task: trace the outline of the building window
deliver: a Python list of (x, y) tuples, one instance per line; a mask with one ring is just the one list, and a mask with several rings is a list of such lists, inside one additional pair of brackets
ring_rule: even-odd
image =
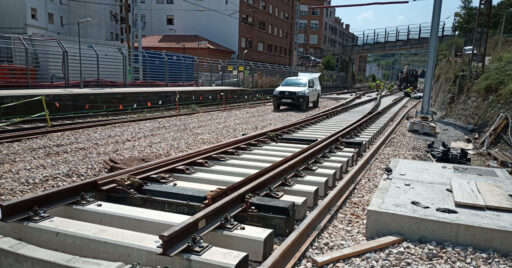
[(164, 0), (156, 0), (156, 4), (164, 4)]
[(298, 53), (299, 55), (303, 55), (304, 53), (304, 48), (300, 47), (298, 49)]
[(313, 10), (312, 8), (311, 15), (314, 16), (320, 16), (320, 9), (316, 8), (315, 8)]
[(63, 16), (60, 16), (60, 26), (63, 27), (64, 27), (64, 23)]
[(310, 35), (309, 40), (309, 44), (318, 44), (318, 35), (314, 34), (316, 35)]
[(277, 27), (274, 27), (274, 35), (277, 36), (278, 35), (278, 31)]
[(265, 10), (266, 10), (266, 4), (264, 0), (260, 0), (260, 9)]
[(319, 30), (319, 21), (315, 20), (312, 20), (311, 23), (311, 30)]
[(174, 4), (174, 0), (166, 0), (166, 4)]
[(323, 44), (326, 44), (326, 37), (324, 34), (323, 39)]
[(284, 48), (284, 56), (287, 56), (287, 48)]
[(276, 6), (275, 11), (275, 15), (278, 16), (279, 16), (279, 10)]
[(325, 22), (324, 25), (324, 30), (327, 30), (327, 22)]
[(282, 47), (279, 47), (279, 54), (282, 55), (282, 51), (283, 53), (282, 48)]
[(298, 27), (299, 30), (305, 30), (307, 25), (307, 20), (299, 20)]
[(269, 13), (271, 13), (272, 15), (273, 11), (273, 6), (271, 5), (269, 5)]
[(262, 42), (258, 42), (258, 51), (259, 51), (263, 52), (264, 50), (264, 44)]
[(242, 48), (246, 48), (246, 38), (245, 37), (241, 37), (241, 46)]
[(142, 4), (145, 4), (146, 2), (146, 0), (140, 0), (141, 5)]
[(249, 25), (253, 26), (254, 24), (253, 25), (253, 20), (252, 16), (248, 16), (247, 19)]
[(38, 20), (37, 11), (37, 9), (35, 8), (31, 8), (31, 18), (34, 20)]
[(247, 48), (252, 49), (253, 47), (253, 41), (250, 39), (248, 39), (247, 42)]
[(264, 30), (264, 32), (266, 28), (265, 23), (264, 21), (259, 21), (259, 28), (260, 30)]
[(110, 32), (110, 40), (113, 41), (114, 39), (114, 33), (112, 32)]
[(172, 15), (167, 15), (166, 21), (167, 23), (167, 25), (174, 25), (174, 16)]
[(298, 34), (297, 37), (297, 42), (300, 44), (304, 44), (305, 37), (304, 34)]
[(54, 14), (52, 13), (48, 13), (48, 24), (54, 24)]
[(115, 35), (115, 40), (118, 41), (119, 41), (119, 35), (117, 32)]
[(277, 53), (278, 51), (278, 47), (276, 46), (274, 46), (274, 53), (278, 54)]
[(289, 15), (287, 11), (285, 14), (285, 19), (288, 20), (289, 20)]
[(272, 45), (271, 44), (267, 44), (267, 51), (265, 52), (272, 53)]
[(308, 6), (306, 5), (300, 5), (299, 10), (299, 16), (307, 16), (308, 14)]
[(283, 38), (281, 37), (283, 37), (283, 32), (281, 28), (279, 30), (279, 37)]
[(280, 16), (283, 20), (284, 16), (284, 13), (282, 9), (280, 12)]
[(272, 25), (268, 25), (268, 33), (271, 34), (272, 34)]

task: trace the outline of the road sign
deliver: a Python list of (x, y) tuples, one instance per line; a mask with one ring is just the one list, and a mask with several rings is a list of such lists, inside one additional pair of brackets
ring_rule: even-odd
[(233, 70), (233, 66), (229, 65), (230, 66), (227, 66), (228, 71), (232, 71)]
[(238, 69), (240, 71), (244, 71), (244, 66), (239, 66)]

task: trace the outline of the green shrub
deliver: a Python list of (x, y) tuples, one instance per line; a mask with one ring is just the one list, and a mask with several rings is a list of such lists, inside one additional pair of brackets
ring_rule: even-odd
[(489, 66), (486, 70), (484, 74), (477, 80), (474, 89), (475, 91), (481, 94), (490, 95), (498, 94), (501, 95), (511, 95), (512, 91), (512, 48), (507, 51), (496, 55), (491, 59)]

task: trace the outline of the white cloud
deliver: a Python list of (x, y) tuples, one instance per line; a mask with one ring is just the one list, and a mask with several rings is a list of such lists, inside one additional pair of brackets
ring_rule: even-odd
[(369, 11), (364, 13), (363, 13), (358, 16), (357, 15), (357, 19), (358, 21), (365, 20), (373, 20), (374, 18), (374, 13), (373, 11)]
[(405, 17), (400, 15), (400, 16), (397, 17), (397, 21), (400, 22), (402, 22), (405, 18)]

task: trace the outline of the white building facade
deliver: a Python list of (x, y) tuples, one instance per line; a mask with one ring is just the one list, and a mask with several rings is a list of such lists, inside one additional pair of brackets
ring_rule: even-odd
[[(84, 18), (92, 18), (91, 22), (81, 26), (81, 38), (102, 41), (126, 42), (127, 38), (124, 22), (125, 15), (124, 0), (0, 0), (0, 32), (9, 34), (46, 35), (77, 37), (77, 21)], [(142, 36), (158, 34), (193, 34), (202, 36), (238, 52), (239, 12), (239, 0), (126, 0), (131, 4), (132, 10), (130, 20), (134, 37), (138, 39), (136, 14), (140, 12), (142, 21)]]

